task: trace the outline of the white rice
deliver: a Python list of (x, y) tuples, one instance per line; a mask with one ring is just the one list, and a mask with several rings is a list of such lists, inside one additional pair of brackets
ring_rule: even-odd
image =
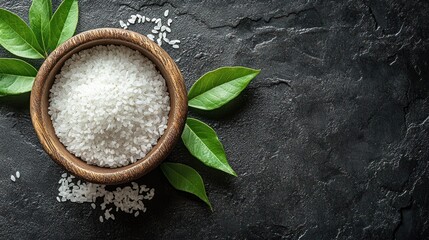
[(103, 214), (99, 217), (100, 222), (110, 219), (115, 220), (115, 216), (112, 212), (114, 207), (116, 212), (121, 211), (132, 214), (136, 217), (138, 216), (140, 212), (146, 212), (146, 208), (143, 202), (151, 200), (155, 194), (155, 189), (149, 188), (145, 185), (139, 185), (133, 181), (130, 186), (118, 187), (113, 191), (109, 191), (104, 185), (83, 182), (79, 180), (77, 182), (74, 176), (65, 174), (64, 173), (59, 181), (60, 185), (58, 189), (59, 192), (57, 197), (57, 201), (62, 202), (69, 201), (79, 203), (90, 202), (93, 209), (97, 208), (97, 199), (102, 199), (102, 203), (99, 205), (101, 210), (104, 210)]
[(121, 20), (119, 22), (120, 26), (124, 29), (127, 29), (128, 27), (126, 23), (125, 25), (125, 22)]
[(170, 100), (164, 78), (156, 69), (154, 64), (139, 52), (123, 46), (111, 46), (98, 46), (79, 52), (66, 61), (60, 72), (57, 76), (51, 90), (49, 111), (55, 131), (60, 140), (70, 152), (90, 164), (113, 168), (127, 165), (135, 162), (145, 156), (157, 142), (167, 127)]
[(12, 182), (15, 182), (16, 180), (15, 176), (13, 175), (11, 175), (10, 178)]
[(17, 179), (20, 178), (20, 172), (18, 171), (16, 171), (16, 175), (15, 173)]
[(155, 37), (153, 34), (148, 34), (147, 36), (150, 40), (154, 41)]
[(135, 15), (131, 15), (130, 19), (128, 19), (128, 22), (132, 24), (134, 24), (136, 22), (137, 18), (137, 16)]
[[(155, 42), (160, 46), (162, 46), (163, 41), (170, 45), (175, 49), (179, 48), (180, 40), (170, 40), (167, 37), (167, 33), (169, 34), (172, 32), (171, 25), (173, 21), (171, 18), (167, 18), (169, 14), (169, 9), (165, 10), (163, 15), (167, 20), (167, 24), (163, 25), (163, 18), (152, 18), (146, 17), (139, 14), (132, 14), (125, 23), (123, 20), (119, 20), (120, 27), (127, 30), (129, 26), (138, 23), (144, 24), (146, 22), (152, 24), (156, 24), (150, 31), (152, 32), (146, 36), (150, 39)], [(157, 38), (152, 34), (159, 34)], [(163, 33), (162, 35), (158, 33)]]

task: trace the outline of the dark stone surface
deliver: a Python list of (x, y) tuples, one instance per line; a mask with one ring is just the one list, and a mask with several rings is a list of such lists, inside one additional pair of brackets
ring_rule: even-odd
[[(0, 99), (0, 235), (2, 239), (298, 239), (429, 239), (429, 139), (428, 95), (429, 85), (429, 5), (428, 1), (384, 0), (317, 1), (309, 0), (235, 1), (188, 1), (80, 0), (80, 18), (78, 32), (99, 27), (118, 27), (117, 21), (137, 12), (151, 16), (160, 16), (167, 8), (175, 16), (172, 37), (182, 40), (180, 49), (165, 48), (178, 62), (189, 87), (202, 73), (224, 65), (243, 65), (263, 70), (237, 100), (223, 109), (209, 114), (191, 111), (190, 115), (204, 119), (216, 129), (224, 145), (231, 164), (240, 177), (234, 178), (205, 167), (190, 156), (181, 143), (167, 160), (187, 163), (199, 170), (205, 181), (209, 197), (215, 209), (213, 213), (202, 203), (189, 195), (175, 191), (166, 181), (158, 169), (138, 181), (156, 188), (156, 197), (147, 204), (148, 212), (137, 218), (118, 214), (117, 220), (101, 224), (98, 220), (99, 210), (93, 211), (88, 204), (56, 203), (57, 182), (63, 170), (43, 152), (33, 130), (29, 116), (28, 95)], [(25, 18), (31, 1), (21, 1), (0, 1), (0, 6), (16, 12)], [(17, 169), (23, 175), (15, 184), (8, 179)], [(132, 26), (132, 30), (148, 33), (143, 26)], [(2, 57), (11, 55), (1, 51)]]

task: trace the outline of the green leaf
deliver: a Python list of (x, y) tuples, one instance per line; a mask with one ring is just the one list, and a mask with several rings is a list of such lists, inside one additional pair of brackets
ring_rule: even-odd
[(13, 95), (27, 92), (31, 91), (31, 90), (37, 71), (34, 67), (27, 63), (21, 60), (17, 59), (10, 59), (0, 58), (0, 96)]
[(192, 155), (208, 166), (225, 172), (234, 176), (238, 176), (237, 175), (228, 163), (224, 149), (215, 132), (211, 127), (200, 121), (192, 118), (188, 118), (185, 125), (184, 130), (182, 134), (182, 139), (185, 145)]
[(33, 0), (29, 12), (29, 17), (30, 25), (40, 45), (44, 48), (45, 52), (47, 52), (47, 49), (49, 37), (49, 26), (52, 15), (52, 0)]
[(58, 46), (74, 35), (76, 28), (78, 20), (78, 4), (77, 0), (64, 0), (60, 5), (54, 14), (50, 22), (50, 34), (48, 50), (54, 50)]
[(40, 46), (33, 32), (26, 24), (22, 19), (13, 13), (8, 11), (4, 9), (0, 9), (0, 44), (7, 50), (13, 54), (22, 57), (33, 59), (38, 59), (43, 58), (43, 50)]
[(212, 206), (206, 194), (206, 193), (203, 181), (201, 177), (196, 170), (184, 164), (178, 163), (173, 163), (165, 162), (161, 164), (161, 169), (163, 173), (173, 187), (178, 190), (187, 192), (192, 194), (196, 196), (206, 203), (213, 211)]
[(243, 91), (253, 78), (259, 74), (260, 70), (253, 69), (239, 66), (235, 66), (231, 67), (222, 67), (207, 73), (197, 80), (195, 84), (191, 88), (188, 94), (188, 105), (191, 107), (204, 110), (212, 110), (220, 107), (227, 103), (239, 95)]

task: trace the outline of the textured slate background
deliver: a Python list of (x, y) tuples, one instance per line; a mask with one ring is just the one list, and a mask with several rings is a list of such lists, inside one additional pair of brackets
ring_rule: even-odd
[[(202, 73), (224, 65), (242, 65), (263, 69), (261, 73), (237, 100), (223, 109), (208, 115), (194, 111), (190, 113), (207, 121), (216, 129), (225, 146), (231, 164), (240, 177), (234, 178), (207, 168), (192, 159), (181, 143), (167, 160), (187, 163), (199, 170), (205, 180), (208, 193), (215, 209), (212, 214), (203, 203), (188, 195), (175, 191), (157, 170), (138, 181), (156, 188), (156, 196), (147, 206), (149, 212), (137, 218), (117, 214), (117, 220), (101, 224), (98, 220), (99, 210), (93, 211), (88, 204), (56, 203), (57, 182), (63, 170), (42, 151), (31, 125), (28, 108), (28, 95), (0, 99), (0, 239), (156, 239), (339, 239), (429, 239), (429, 177), (428, 166), (429, 124), (428, 109), (429, 3), (425, 1), (383, 0), (315, 1), (311, 0), (233, 1), (184, 1), (80, 0), (80, 18), (78, 32), (99, 27), (118, 27), (118, 19), (125, 19), (134, 13), (151, 16), (162, 16), (163, 10), (170, 9), (170, 16), (175, 16), (171, 38), (183, 40), (180, 49), (165, 48), (177, 61), (185, 77), (188, 88)], [(2, 1), (0, 6), (26, 17), (31, 1)], [(17, 169), (23, 174), (17, 183), (12, 183), (9, 178)], [(145, 26), (132, 26), (132, 30), (147, 33)], [(1, 50), (1, 57), (11, 56)]]

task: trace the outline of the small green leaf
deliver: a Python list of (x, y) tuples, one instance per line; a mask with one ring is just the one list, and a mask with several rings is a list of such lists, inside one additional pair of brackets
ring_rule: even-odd
[(44, 48), (45, 52), (47, 52), (47, 48), (49, 37), (49, 26), (52, 15), (52, 0), (33, 0), (32, 4), (29, 11), (29, 17), (30, 25), (40, 45)]
[(163, 173), (173, 187), (178, 190), (187, 192), (192, 194), (196, 196), (206, 203), (210, 208), (212, 210), (213, 210), (206, 193), (203, 181), (201, 177), (196, 170), (184, 164), (178, 163), (173, 163), (165, 162), (161, 164), (161, 169)]
[(0, 9), (0, 44), (7, 50), (13, 54), (17, 56), (33, 59), (38, 59), (43, 58), (43, 50), (40, 46), (38, 42), (36, 37), (33, 32), (26, 24), (22, 19), (13, 13), (8, 11), (4, 9)]
[(13, 95), (27, 92), (31, 91), (31, 90), (37, 71), (34, 67), (27, 63), (21, 60), (17, 59), (10, 59), (0, 58), (0, 96)]
[(237, 175), (228, 163), (224, 149), (215, 132), (211, 127), (200, 121), (192, 118), (188, 118), (185, 125), (182, 135), (182, 139), (185, 145), (192, 155), (208, 166), (225, 172), (234, 176), (238, 176)]
[(78, 20), (78, 0), (64, 0), (60, 5), (54, 14), (50, 22), (50, 32), (49, 43), (48, 50), (54, 50), (58, 46), (74, 35), (76, 28)]
[(239, 95), (243, 91), (253, 78), (259, 74), (260, 70), (259, 70), (238, 66), (232, 67), (222, 67), (207, 73), (197, 80), (195, 84), (191, 88), (188, 94), (188, 105), (191, 107), (204, 110), (212, 110), (220, 107), (227, 103)]

